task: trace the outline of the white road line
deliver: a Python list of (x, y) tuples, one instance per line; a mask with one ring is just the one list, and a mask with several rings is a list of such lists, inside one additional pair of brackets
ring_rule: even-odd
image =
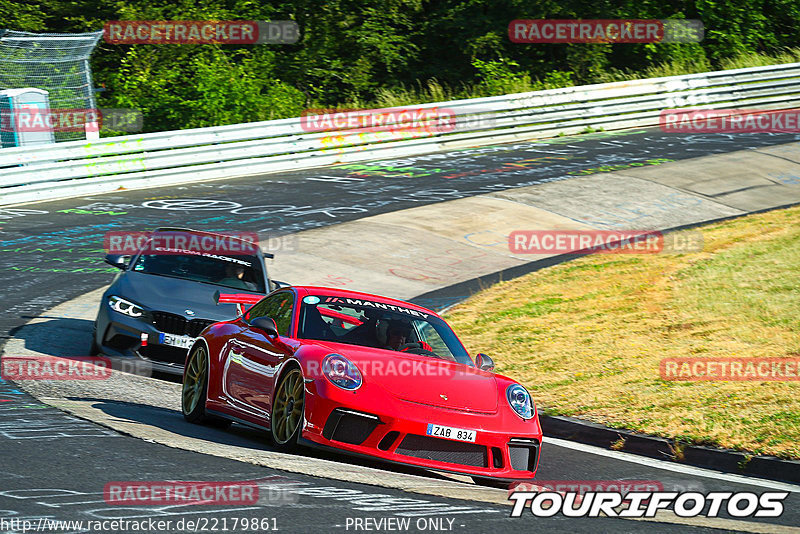
[(659, 469), (671, 471), (688, 475), (701, 477), (775, 490), (800, 493), (800, 486), (791, 484), (767, 480), (691, 466), (683, 465), (672, 462), (650, 458), (633, 454), (610, 450), (551, 437), (544, 437), (543, 443), (588, 453), (595, 454)]

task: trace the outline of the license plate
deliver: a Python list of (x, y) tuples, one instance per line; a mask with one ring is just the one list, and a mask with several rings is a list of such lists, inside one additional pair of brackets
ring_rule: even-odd
[(192, 345), (195, 340), (195, 338), (188, 336), (181, 336), (170, 334), (160, 333), (159, 338), (159, 343), (165, 345), (176, 347), (189, 349)]
[(469, 442), (475, 442), (476, 438), (476, 431), (472, 430), (463, 429), (444, 426), (428, 423), (426, 434), (432, 436), (447, 439)]

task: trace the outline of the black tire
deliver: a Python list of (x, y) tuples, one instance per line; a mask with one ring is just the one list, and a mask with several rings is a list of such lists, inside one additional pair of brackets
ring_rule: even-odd
[(190, 423), (201, 424), (218, 428), (228, 428), (232, 421), (205, 414), (205, 402), (207, 398), (208, 382), (208, 371), (209, 367), (207, 351), (204, 345), (200, 344), (195, 346), (191, 351), (186, 363), (186, 369), (183, 380), (181, 397), (183, 417)]
[(296, 367), (292, 367), (282, 376), (275, 392), (270, 422), (270, 434), (275, 448), (282, 452), (293, 452), (299, 448), (299, 438), (304, 419), (304, 402), (305, 396), (303, 375), (300, 369)]
[(96, 340), (97, 336), (97, 323), (95, 322), (93, 327), (92, 334), (92, 339), (89, 351), (89, 356), (96, 356), (101, 353), (101, 349)]

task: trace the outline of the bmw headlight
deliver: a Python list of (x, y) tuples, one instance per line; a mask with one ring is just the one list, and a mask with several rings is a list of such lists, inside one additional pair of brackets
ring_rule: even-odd
[(513, 384), (506, 389), (506, 394), (509, 404), (518, 415), (524, 419), (531, 419), (533, 415), (533, 405), (531, 397), (527, 390), (522, 386), (518, 384)]
[(136, 318), (141, 317), (144, 313), (143, 309), (135, 304), (120, 297), (116, 296), (110, 296), (108, 299), (108, 304), (111, 309), (128, 316)]
[(323, 359), (322, 366), (322, 371), (326, 378), (335, 385), (347, 390), (356, 390), (362, 385), (362, 376), (358, 368), (344, 356), (333, 353), (328, 355)]

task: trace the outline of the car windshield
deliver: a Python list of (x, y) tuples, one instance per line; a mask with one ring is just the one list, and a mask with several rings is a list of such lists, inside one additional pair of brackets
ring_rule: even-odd
[(258, 256), (252, 255), (230, 255), (203, 253), (192, 251), (183, 251), (184, 253), (143, 254), (138, 257), (131, 270), (137, 272), (166, 276), (218, 285), (225, 287), (250, 291), (265, 292), (263, 276)]
[(305, 339), (321, 340), (377, 348), (433, 357), (473, 366), (471, 358), (448, 325), (441, 319), (428, 313), (409, 308), (362, 299), (326, 296), (307, 296), (302, 300), (298, 337)]

